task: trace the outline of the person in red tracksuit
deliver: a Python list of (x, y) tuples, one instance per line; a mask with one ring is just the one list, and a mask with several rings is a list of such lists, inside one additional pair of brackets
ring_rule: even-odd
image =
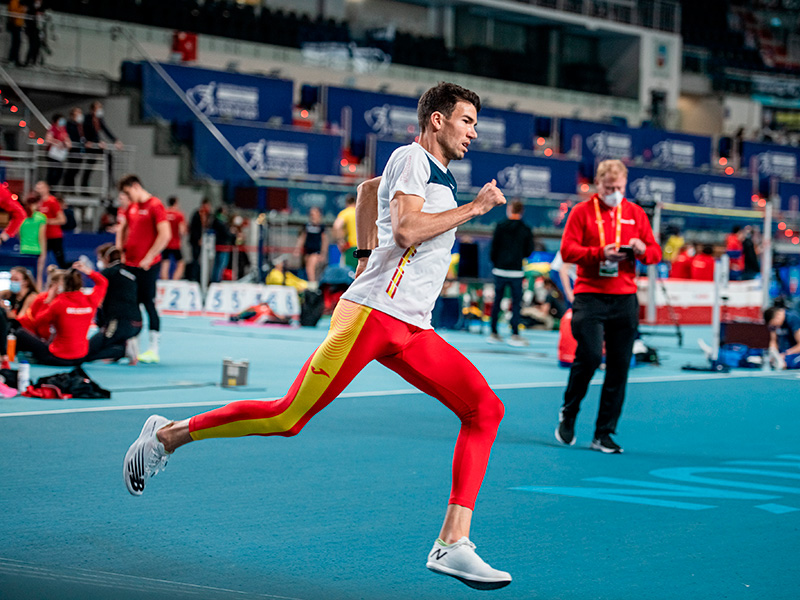
[(704, 245), (702, 252), (693, 258), (691, 262), (691, 279), (701, 281), (714, 281), (715, 261), (713, 254), (713, 247), (710, 245)]
[(3, 243), (16, 236), (19, 231), (20, 227), (27, 217), (25, 210), (19, 202), (15, 200), (9, 191), (5, 183), (0, 186), (0, 208), (8, 213), (10, 218), (9, 222), (4, 230), (0, 235), (0, 243)]
[[(35, 323), (36, 328), (52, 324), (56, 333), (49, 345), (28, 330), (20, 328), (17, 334), (17, 350), (30, 351), (38, 362), (51, 365), (66, 366), (80, 364), (86, 356), (89, 348), (87, 334), (98, 307), (104, 298), (108, 285), (107, 278), (76, 261), (65, 276), (64, 291), (54, 298), (38, 316)], [(84, 294), (81, 289), (82, 281), (81, 274), (87, 275), (95, 284), (91, 294)]]
[(638, 308), (635, 277), (637, 260), (647, 264), (659, 263), (662, 254), (644, 210), (623, 197), (627, 182), (627, 168), (620, 160), (604, 160), (598, 166), (595, 178), (596, 194), (573, 208), (568, 218), (560, 249), (564, 262), (578, 264), (574, 294), (572, 332), (578, 344), (575, 359), (572, 365), (556, 432), (557, 440), (570, 446), (575, 443), (574, 426), (579, 409), (593, 375), (602, 362), (604, 340), (606, 355), (606, 371), (591, 448), (605, 453), (621, 453), (622, 449), (612, 438), (622, 409), (634, 342), (638, 329)]

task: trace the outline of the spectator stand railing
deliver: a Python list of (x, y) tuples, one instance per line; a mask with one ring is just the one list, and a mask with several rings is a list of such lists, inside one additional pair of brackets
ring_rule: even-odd
[[(135, 147), (131, 146), (116, 147), (110, 144), (91, 153), (82, 151), (76, 154), (71, 153), (63, 163), (64, 175), (70, 170), (78, 171), (74, 175), (75, 185), (66, 185), (63, 181), (51, 187), (51, 192), (65, 200), (66, 204), (75, 209), (79, 229), (97, 230), (101, 216), (107, 205), (113, 204), (117, 196), (116, 183), (123, 174), (135, 171)], [(32, 142), (32, 170), (35, 176), (34, 180), (46, 179), (46, 172), (49, 160), (47, 156), (47, 145)]]
[[(64, 200), (67, 205), (75, 209), (77, 226), (76, 231), (97, 231), (102, 213), (106, 206), (112, 204), (116, 196), (114, 182), (122, 173), (132, 171), (134, 162), (135, 148), (129, 146), (121, 149), (109, 148), (96, 155), (94, 164), (69, 163), (76, 169), (86, 169), (101, 173), (89, 179), (90, 186), (67, 187), (61, 184), (51, 186), (51, 192)], [(32, 191), (37, 181), (47, 179), (46, 173), (48, 165), (46, 146), (32, 141), (26, 149), (16, 151), (0, 150), (0, 180), (8, 184), (9, 189), (22, 200), (27, 193)]]

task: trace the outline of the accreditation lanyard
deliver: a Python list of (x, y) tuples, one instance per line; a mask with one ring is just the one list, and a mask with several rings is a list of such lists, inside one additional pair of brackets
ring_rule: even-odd
[[(603, 248), (606, 246), (606, 240), (602, 217), (600, 212), (598, 196), (594, 196), (594, 206), (600, 241), (600, 247)], [(615, 249), (619, 250), (621, 243), (622, 206), (621, 202), (617, 205), (616, 210)]]

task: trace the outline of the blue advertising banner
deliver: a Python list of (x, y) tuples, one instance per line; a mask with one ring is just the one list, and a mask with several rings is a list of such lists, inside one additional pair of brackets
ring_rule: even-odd
[(778, 145), (744, 141), (742, 145), (741, 156), (741, 167), (747, 169), (753, 167), (757, 170), (760, 180), (767, 180), (772, 176), (784, 179), (795, 179), (798, 174), (797, 166), (800, 155), (800, 149)]
[[(224, 118), (244, 121), (265, 122), (275, 117), (282, 119), (283, 123), (288, 124), (292, 122), (293, 90), (293, 81), (253, 75), (248, 75), (179, 65), (161, 64), (161, 66), (202, 113), (211, 118)], [(142, 66), (143, 105), (145, 113), (154, 114), (171, 121), (190, 121), (195, 119), (193, 113), (151, 66), (145, 62)]]
[(628, 162), (634, 155), (634, 130), (629, 128), (615, 125), (570, 119), (560, 119), (561, 152), (566, 153), (570, 151), (576, 136), (580, 136), (581, 142), (583, 173), (588, 177), (593, 177), (596, 163), (606, 159), (619, 159)]
[(656, 166), (683, 169), (690, 169), (709, 164), (711, 160), (711, 138), (646, 128), (632, 128), (624, 126), (571, 119), (561, 119), (561, 153), (568, 153), (572, 148), (578, 135), (580, 138), (584, 174), (588, 177), (593, 177), (595, 165), (604, 159), (618, 159), (626, 161), (639, 157)]
[(647, 162), (657, 166), (669, 168), (688, 169), (697, 168), (711, 163), (711, 138), (654, 129), (643, 128), (634, 131), (634, 156), (640, 156)]
[[(218, 129), (237, 151), (239, 155), (259, 177), (281, 178), (306, 175), (340, 175), (341, 135), (281, 130), (255, 126), (217, 124)], [(194, 140), (194, 157), (198, 170), (203, 174), (219, 180), (237, 182), (248, 179), (247, 173), (221, 146), (218, 142), (202, 124), (195, 122), (193, 126)]]
[(800, 183), (779, 182), (778, 187), (778, 194), (781, 198), (780, 207), (774, 207), (778, 210), (785, 212), (787, 211), (796, 212), (800, 211)]
[(346, 200), (348, 196), (356, 194), (356, 183), (355, 181), (351, 192), (344, 192), (321, 190), (310, 190), (295, 188), (289, 189), (289, 204), (292, 211), (307, 214), (310, 208), (314, 207), (319, 208), (325, 218), (334, 219), (338, 215), (340, 211), (346, 207)]
[(627, 197), (640, 201), (654, 201), (659, 199), (663, 202), (696, 205), (714, 208), (739, 208), (748, 209), (752, 208), (752, 181), (748, 179), (713, 175), (631, 167), (629, 168)]
[[(498, 185), (506, 194), (528, 197), (541, 197), (550, 194), (576, 194), (579, 162), (575, 161), (543, 158), (524, 153), (506, 153), (470, 150), (463, 160), (451, 161), (449, 167), (461, 191), (473, 187), (480, 187), (493, 179), (497, 180)], [(392, 152), (402, 144), (379, 140), (377, 144), (376, 161), (376, 174), (382, 172)]]
[[(417, 111), (418, 98), (336, 87), (327, 87), (327, 122), (333, 126), (342, 127), (342, 110), (346, 107), (351, 108), (351, 145), (357, 154), (364, 146), (367, 134), (373, 133), (382, 138), (391, 138), (399, 141), (410, 142), (419, 134)], [(533, 115), (492, 108), (483, 108), (478, 116), (476, 146), (490, 148), (505, 148), (515, 144), (524, 149), (532, 149), (535, 124)]]

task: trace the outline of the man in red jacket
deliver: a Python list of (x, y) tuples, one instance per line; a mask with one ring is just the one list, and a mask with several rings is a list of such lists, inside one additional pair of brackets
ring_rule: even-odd
[(637, 260), (647, 264), (655, 264), (661, 260), (661, 250), (654, 237), (648, 218), (641, 207), (626, 200), (623, 195), (627, 184), (627, 168), (620, 160), (605, 160), (598, 165), (595, 180), (597, 194), (577, 205), (570, 213), (562, 239), (561, 252), (564, 262), (578, 264), (577, 279), (574, 288), (575, 300), (573, 306), (572, 332), (578, 344), (575, 359), (572, 365), (556, 434), (557, 440), (570, 446), (575, 443), (574, 426), (579, 409), (593, 374), (602, 362), (604, 339), (606, 355), (606, 372), (600, 400), (600, 405), (591, 448), (606, 453), (621, 453), (622, 449), (612, 438), (622, 409), (633, 345), (638, 329), (638, 307), (635, 277)]

